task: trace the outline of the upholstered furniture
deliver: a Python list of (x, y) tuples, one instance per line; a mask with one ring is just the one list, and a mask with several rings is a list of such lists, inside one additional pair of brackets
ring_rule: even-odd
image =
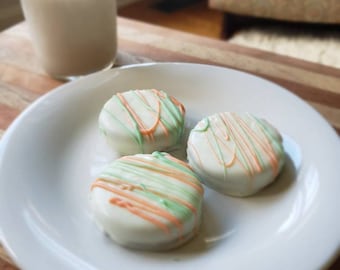
[[(209, 7), (215, 9), (225, 12), (226, 16), (225, 20), (227, 27), (233, 26), (233, 20), (240, 16), (243, 17), (247, 17), (277, 20), (289, 22), (300, 22), (318, 24), (340, 24), (340, 0), (209, 0)], [(239, 19), (236, 24), (240, 23)]]

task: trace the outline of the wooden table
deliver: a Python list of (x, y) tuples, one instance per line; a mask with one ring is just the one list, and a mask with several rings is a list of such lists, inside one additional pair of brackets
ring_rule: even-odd
[[(117, 65), (150, 61), (168, 61), (204, 63), (233, 68), (249, 72), (268, 79), (281, 85), (302, 98), (308, 102), (326, 118), (339, 133), (340, 131), (340, 69), (333, 68), (295, 59), (277, 55), (262, 51), (230, 44), (226, 42), (202, 37), (126, 19), (118, 18), (119, 55)], [(37, 98), (63, 83), (48, 76), (43, 70), (33, 50), (26, 23), (21, 23), (0, 34), (0, 137), (18, 114)], [(16, 269), (4, 250), (0, 247), (0, 269)], [(331, 270), (340, 269), (340, 258), (331, 266)]]

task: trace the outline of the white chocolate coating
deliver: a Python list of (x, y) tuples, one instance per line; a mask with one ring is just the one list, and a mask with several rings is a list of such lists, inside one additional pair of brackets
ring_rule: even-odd
[(198, 233), (201, 217), (201, 211), (203, 196), (203, 188), (195, 174), (186, 163), (174, 158), (166, 153), (155, 152), (151, 154), (141, 154), (122, 157), (109, 165), (92, 185), (90, 200), (96, 222), (116, 243), (129, 248), (149, 250), (166, 250), (174, 248), (183, 244)]
[(99, 129), (106, 139), (108, 143), (114, 150), (123, 155), (128, 155), (140, 153), (151, 153), (155, 151), (164, 151), (180, 143), (184, 128), (184, 118), (185, 110), (183, 105), (174, 98), (167, 95), (165, 92), (152, 89), (146, 90), (132, 90), (116, 94), (109, 100), (104, 105), (99, 116)]
[(269, 123), (248, 113), (240, 114), (226, 112), (212, 115), (201, 120), (189, 134), (187, 153), (189, 164), (200, 177), (203, 183), (219, 192), (227, 195), (244, 197), (254, 194), (269, 184), (276, 178), (284, 164), (285, 156), (282, 144), (282, 138), (276, 129), (272, 127)]

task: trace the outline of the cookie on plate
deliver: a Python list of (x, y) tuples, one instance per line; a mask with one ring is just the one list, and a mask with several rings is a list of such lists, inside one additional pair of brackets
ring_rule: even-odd
[(200, 177), (204, 184), (223, 194), (242, 197), (251, 195), (257, 192), (272, 182), (280, 172), (285, 160), (285, 155), (282, 143), (282, 138), (278, 131), (266, 121), (255, 116), (249, 113), (238, 114), (238, 113), (225, 112), (212, 115), (201, 120), (190, 133), (188, 141), (187, 154), (189, 164)]
[(179, 160), (164, 152), (155, 152), (151, 154), (140, 154), (121, 157), (110, 164), (99, 176), (92, 185), (91, 189), (90, 200), (96, 222), (114, 241), (123, 246), (135, 249), (152, 250), (168, 250), (182, 245), (198, 233), (201, 220), (201, 215), (203, 195), (203, 187), (193, 171), (185, 162)]
[(145, 90), (132, 90), (115, 94), (111, 99), (106, 102), (101, 111), (99, 117), (99, 129), (106, 139), (108, 143), (114, 150), (123, 155), (130, 155), (140, 153), (151, 153), (155, 151), (167, 151), (180, 143), (184, 129), (185, 108), (178, 100), (162, 91), (154, 89), (147, 89)]

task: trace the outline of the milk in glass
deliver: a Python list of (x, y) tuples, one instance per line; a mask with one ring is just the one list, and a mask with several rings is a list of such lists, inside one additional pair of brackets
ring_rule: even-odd
[(34, 47), (39, 58), (43, 66), (48, 73), (54, 77), (59, 78), (68, 78), (87, 74), (111, 67), (114, 61), (117, 49), (116, 26), (116, 0), (21, 0), (22, 7), (32, 35)]

